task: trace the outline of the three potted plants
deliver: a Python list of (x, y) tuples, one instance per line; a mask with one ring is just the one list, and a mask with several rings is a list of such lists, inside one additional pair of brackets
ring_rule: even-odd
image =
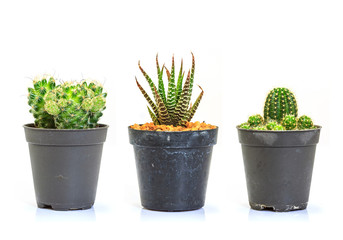
[(242, 149), (247, 185), (249, 202), (252, 209), (261, 210), (286, 211), (305, 209), (308, 203), (316, 146), (319, 140), (321, 127), (313, 124), (312, 119), (305, 115), (298, 118), (298, 110), (296, 100), (293, 93), (286, 88), (274, 88), (267, 96), (264, 108), (264, 117), (258, 114), (249, 117), (248, 122), (242, 124), (237, 126), (239, 139)]
[(24, 125), (25, 134), (29, 147), (37, 205), (41, 208), (49, 208), (57, 210), (88, 209), (94, 204), (101, 159), (103, 144), (105, 142), (108, 125), (98, 124), (98, 120), (102, 116), (102, 112), (105, 108), (107, 94), (103, 92), (103, 87), (96, 81), (91, 82), (83, 81), (79, 83), (66, 81), (58, 86), (52, 76), (44, 75), (33, 80), (33, 88), (28, 88), (28, 103), (31, 107), (30, 111), (36, 119), (34, 123)]
[[(204, 206), (207, 183), (209, 173), (212, 150), (217, 141), (218, 127), (206, 123), (190, 122), (199, 105), (204, 92), (200, 87), (201, 92), (194, 104), (190, 104), (192, 92), (195, 66), (194, 56), (192, 53), (192, 68), (189, 70), (183, 85), (184, 74), (182, 61), (177, 78), (175, 73), (174, 56), (170, 70), (164, 65), (160, 68), (158, 61), (158, 56), (156, 56), (156, 62), (158, 78), (158, 85), (154, 84), (152, 80), (139, 64), (139, 68), (150, 86), (154, 101), (149, 96), (136, 79), (137, 85), (150, 106), (148, 110), (153, 122), (139, 125), (135, 124), (128, 127), (130, 143), (134, 146), (134, 151), (142, 206), (147, 209), (165, 211), (182, 211), (199, 209)], [(168, 79), (168, 88), (165, 90), (162, 77), (165, 69)]]

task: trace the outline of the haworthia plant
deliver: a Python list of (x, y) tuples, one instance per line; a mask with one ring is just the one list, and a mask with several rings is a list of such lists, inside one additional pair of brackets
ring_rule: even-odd
[(79, 83), (75, 82), (65, 82), (59, 85), (56, 85), (54, 78), (48, 75), (43, 75), (34, 79), (33, 84), (33, 88), (28, 88), (28, 103), (31, 107), (30, 111), (33, 115), (35, 119), (35, 126), (41, 128), (74, 129), (80, 129), (93, 128), (97, 126), (99, 119), (102, 115), (102, 112), (105, 108), (107, 93), (103, 93), (103, 88), (101, 84), (95, 81), (90, 82), (84, 81)]
[[(183, 84), (184, 77), (183, 62), (181, 59), (181, 66), (177, 77), (176, 79), (174, 57), (172, 57), (172, 65), (169, 72), (169, 69), (164, 65), (160, 68), (158, 60), (158, 55), (156, 55), (156, 61), (158, 80), (158, 89), (151, 79), (148, 74), (144, 71), (139, 62), (138, 65), (140, 70), (150, 86), (155, 102), (152, 100), (140, 84), (136, 77), (136, 82), (138, 87), (149, 104), (148, 109), (149, 114), (155, 125), (164, 125), (183, 126), (192, 119), (201, 101), (204, 92), (200, 86), (201, 92), (193, 105), (190, 102), (192, 94), (194, 78), (195, 64), (194, 56), (192, 52), (192, 66), (187, 75), (185, 82)], [(168, 87), (166, 92), (163, 81), (163, 73), (165, 69), (168, 80)]]

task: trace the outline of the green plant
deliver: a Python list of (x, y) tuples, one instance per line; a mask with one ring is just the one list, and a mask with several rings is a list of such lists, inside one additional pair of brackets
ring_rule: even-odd
[(250, 129), (251, 128), (249, 123), (242, 123), (240, 126), (240, 128), (245, 129)]
[(31, 107), (30, 111), (33, 115), (35, 119), (35, 126), (41, 128), (74, 129), (80, 129), (93, 128), (97, 126), (99, 119), (102, 115), (102, 111), (105, 109), (107, 93), (103, 93), (103, 88), (101, 84), (95, 81), (88, 83), (86, 80), (79, 83), (75, 82), (65, 82), (59, 85), (56, 85), (55, 80), (52, 76), (44, 75), (41, 77), (36, 77), (33, 81), (33, 88), (28, 88), (28, 103)]
[(263, 117), (261, 115), (257, 114), (255, 115), (253, 115), (248, 118), (248, 122), (250, 126), (251, 127), (255, 127), (263, 123)]
[(264, 107), (264, 118), (258, 114), (250, 116), (247, 122), (241, 124), (239, 127), (243, 129), (264, 130), (280, 131), (287, 130), (295, 130), (312, 129), (317, 127), (313, 123), (311, 118), (305, 115), (304, 115), (297, 119), (298, 110), (296, 100), (294, 95), (291, 91), (286, 88), (275, 88), (269, 92), (266, 99)]
[(287, 130), (292, 130), (296, 128), (297, 126), (297, 121), (295, 117), (293, 116), (295, 115), (285, 115), (282, 121), (282, 126)]
[(298, 113), (297, 104), (294, 94), (286, 88), (273, 88), (275, 89), (271, 90), (267, 96), (264, 107), (264, 117), (265, 121), (272, 120), (274, 120), (281, 124), (283, 117), (288, 114), (292, 115), (296, 118)]
[[(162, 125), (185, 126), (186, 123), (191, 121), (200, 103), (204, 92), (200, 86), (201, 92), (193, 105), (190, 102), (193, 87), (195, 64), (194, 56), (192, 52), (192, 65), (191, 70), (189, 70), (185, 81), (183, 87), (182, 86), (185, 72), (183, 70), (183, 61), (181, 61), (181, 65), (177, 79), (175, 74), (174, 55), (172, 58), (172, 65), (169, 71), (164, 65), (160, 68), (158, 60), (158, 55), (156, 55), (156, 61), (158, 80), (158, 85), (157, 87), (145, 71), (144, 71), (139, 62), (138, 63), (139, 68), (147, 81), (151, 89), (155, 102), (153, 101), (139, 83), (136, 77), (136, 82), (138, 87), (152, 109), (148, 108), (149, 113), (155, 125)], [(163, 81), (163, 73), (165, 69), (168, 80), (168, 87), (166, 93)]]
[(268, 130), (273, 130), (278, 124), (276, 121), (272, 120), (270, 121), (266, 124), (267, 131)]
[(286, 129), (282, 126), (283, 125), (278, 124), (275, 126), (274, 127), (272, 130), (275, 131), (282, 131)]
[(298, 127), (298, 129), (309, 129), (313, 127), (314, 126), (313, 122), (311, 118), (305, 115), (304, 115), (300, 117), (299, 117), (297, 125)]

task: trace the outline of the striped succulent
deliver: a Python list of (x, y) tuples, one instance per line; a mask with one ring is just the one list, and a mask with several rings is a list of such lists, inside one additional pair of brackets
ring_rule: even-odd
[[(172, 58), (172, 64), (170, 71), (164, 64), (161, 69), (158, 60), (158, 55), (156, 55), (156, 63), (158, 79), (158, 85), (157, 87), (145, 71), (144, 71), (139, 62), (138, 64), (139, 68), (147, 81), (153, 94), (154, 102), (149, 96), (136, 79), (137, 85), (150, 106), (148, 106), (148, 111), (155, 125), (164, 125), (183, 126), (192, 119), (200, 103), (204, 92), (200, 86), (201, 92), (193, 105), (190, 103), (193, 87), (195, 64), (194, 56), (192, 52), (192, 66), (187, 75), (185, 82), (183, 83), (184, 78), (183, 61), (181, 61), (181, 66), (177, 77), (176, 79), (174, 56)], [(168, 87), (166, 92), (163, 81), (163, 73), (165, 69), (168, 80)]]

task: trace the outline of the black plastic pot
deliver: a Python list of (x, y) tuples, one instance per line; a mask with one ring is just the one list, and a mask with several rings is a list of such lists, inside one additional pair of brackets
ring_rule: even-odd
[(103, 144), (106, 138), (108, 126), (100, 124), (98, 128), (78, 130), (63, 130), (35, 128), (33, 124), (24, 125), (26, 138), (29, 147), (36, 198), (38, 207), (43, 208), (50, 208), (56, 210), (63, 210), (86, 209), (91, 208), (94, 203), (96, 194)]
[(252, 209), (261, 210), (271, 210), (280, 212), (305, 209), (308, 202), (316, 148), (319, 138), (321, 127), (317, 125), (318, 129), (290, 131), (263, 131), (242, 129), (237, 126), (239, 139), (242, 146), (242, 150), (248, 191), (249, 202)]
[(164, 132), (136, 130), (129, 128), (129, 139), (134, 148), (141, 201), (142, 206), (147, 209), (163, 211), (183, 211), (199, 209), (204, 206), (208, 178), (209, 174), (212, 150), (217, 141), (218, 128), (209, 130), (177, 132)]

